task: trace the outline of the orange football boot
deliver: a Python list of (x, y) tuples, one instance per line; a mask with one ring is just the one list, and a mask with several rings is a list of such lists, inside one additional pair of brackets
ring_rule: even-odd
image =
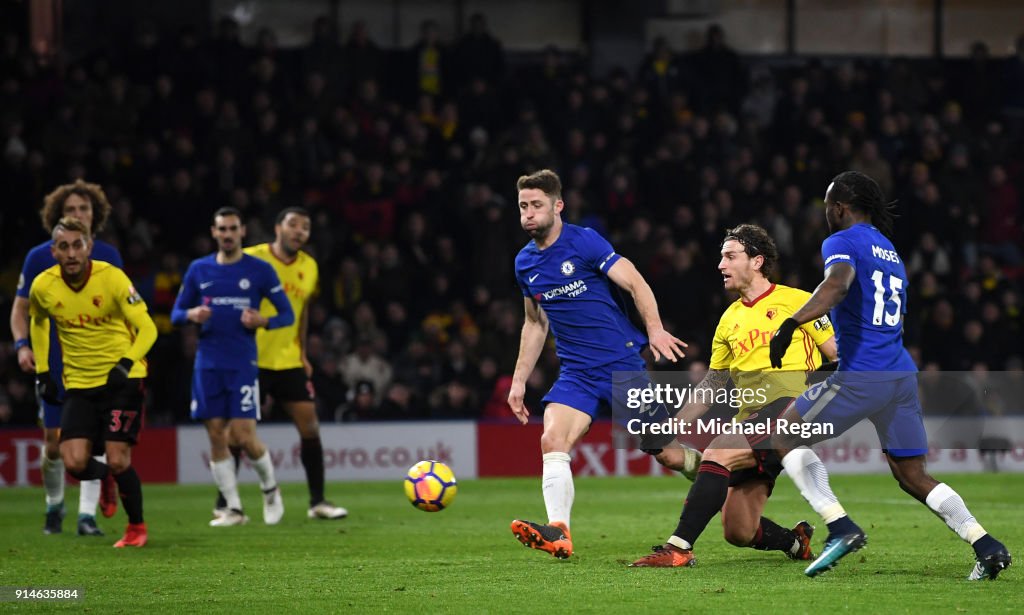
[(126, 546), (142, 547), (146, 544), (148, 539), (147, 530), (145, 523), (128, 524), (126, 530), (125, 535), (113, 545), (116, 548), (122, 548)]
[(521, 543), (527, 547), (547, 552), (560, 559), (567, 559), (572, 555), (573, 549), (571, 537), (568, 527), (560, 522), (555, 522), (549, 525), (544, 525), (522, 520), (514, 520), (511, 525), (512, 532)]
[(684, 550), (670, 544), (652, 546), (653, 552), (642, 557), (630, 564), (631, 567), (691, 567), (695, 565), (696, 561), (692, 551), (688, 549)]
[(792, 530), (800, 544), (798, 552), (794, 553), (790, 551), (785, 552), (790, 559), (797, 560), (814, 560), (815, 556), (812, 551), (811, 546), (811, 541), (815, 528), (806, 521), (800, 521)]

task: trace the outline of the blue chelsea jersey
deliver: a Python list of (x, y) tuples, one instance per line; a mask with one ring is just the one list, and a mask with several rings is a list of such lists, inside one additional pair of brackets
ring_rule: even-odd
[(515, 259), (515, 274), (524, 296), (532, 298), (547, 315), (556, 343), (556, 351), (564, 369), (584, 369), (597, 367), (637, 355), (648, 340), (628, 319), (618, 291), (607, 277), (608, 270), (621, 258), (607, 241), (592, 229), (564, 223), (560, 235), (553, 244), (541, 251), (532, 240), (521, 250)]
[[(51, 251), (52, 239), (32, 248), (26, 256), (19, 279), (16, 296), (28, 299), (31, 286), (36, 277), (43, 271), (58, 264)], [(95, 239), (90, 258), (94, 260), (107, 262), (119, 268), (123, 268), (123, 261), (117, 249), (110, 244), (100, 240)], [(62, 373), (63, 364), (60, 344), (58, 338), (56, 326), (51, 326), (48, 365), (57, 382), (62, 382), (58, 375)]]
[(903, 317), (907, 311), (908, 278), (903, 262), (890, 240), (871, 224), (861, 223), (831, 235), (821, 244), (825, 268), (837, 263), (847, 263), (855, 268), (856, 275), (847, 295), (831, 312), (840, 358), (840, 371), (878, 372), (881, 379), (886, 372), (894, 372), (895, 378), (917, 369), (904, 347), (902, 339)]
[(268, 298), (277, 310), (277, 315), (271, 318), (268, 329), (291, 325), (294, 321), (294, 313), (275, 272), (269, 263), (245, 253), (239, 261), (229, 264), (218, 264), (215, 254), (192, 261), (184, 277), (172, 313), (172, 322), (177, 325), (186, 325), (188, 309), (202, 305), (211, 307), (211, 317), (201, 326), (199, 343), (195, 364), (197, 369), (243, 370), (256, 368), (257, 350), (254, 330), (247, 329), (241, 322), (241, 315), (245, 308), (259, 309), (262, 298)]

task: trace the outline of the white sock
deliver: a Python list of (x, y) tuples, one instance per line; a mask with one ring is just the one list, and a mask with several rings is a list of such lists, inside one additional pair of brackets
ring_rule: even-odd
[[(95, 517), (98, 503), (101, 491), (101, 480), (80, 481), (79, 516), (85, 515)], [(93, 456), (94, 458), (102, 463), (106, 463), (106, 455)]]
[(41, 471), (45, 494), (45, 498), (47, 506), (53, 506), (62, 503), (64, 499), (64, 487), (65, 483), (64, 478), (65, 467), (61, 457), (52, 460), (47, 457), (44, 448), (42, 452)]
[(782, 460), (783, 466), (803, 496), (811, 506), (822, 518), (826, 523), (830, 523), (848, 515), (830, 488), (827, 471), (823, 463), (811, 449), (805, 447), (801, 447), (791, 451)]
[(940, 483), (926, 496), (926, 503), (930, 509), (943, 519), (946, 524), (965, 541), (972, 544), (987, 533), (967, 508), (963, 500), (954, 490), (944, 483)]
[(677, 536), (673, 535), (668, 538), (666, 542), (679, 548), (683, 550), (691, 550), (692, 546), (689, 542)]
[(210, 468), (215, 482), (218, 488), (225, 498), (228, 508), (238, 510), (242, 510), (242, 506), (240, 500), (234, 466), (234, 460), (230, 455), (227, 459), (219, 461), (210, 461)]
[(251, 460), (254, 468), (260, 480), (260, 486), (263, 491), (273, 488), (277, 485), (275, 478), (274, 469), (269, 450), (266, 450), (263, 456), (257, 459)]
[(570, 457), (567, 453), (553, 452), (542, 455), (543, 467), (542, 490), (549, 522), (562, 522), (569, 528), (571, 510), (574, 498), (574, 487), (573, 478), (570, 466)]

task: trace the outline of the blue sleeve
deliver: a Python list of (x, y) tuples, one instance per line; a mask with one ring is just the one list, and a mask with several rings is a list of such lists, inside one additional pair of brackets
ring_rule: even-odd
[(856, 270), (856, 253), (853, 244), (848, 239), (835, 235), (827, 237), (823, 242), (821, 251), (824, 264), (825, 271), (833, 264), (839, 262), (843, 262), (855, 268)]
[(28, 299), (31, 286), (35, 278), (43, 271), (53, 264), (51, 254), (43, 250), (33, 249), (26, 256), (21, 273), (19, 278), (16, 296)]
[(105, 242), (96, 241), (95, 248), (92, 257), (96, 260), (105, 261), (121, 269), (124, 269), (123, 260), (118, 250), (113, 246)]
[(268, 330), (289, 326), (295, 322), (295, 316), (293, 310), (276, 273), (268, 263), (265, 269), (263, 295), (271, 301), (278, 313), (269, 319), (266, 328)]
[(195, 283), (194, 267), (190, 265), (182, 281), (180, 289), (171, 313), (171, 323), (177, 326), (182, 326), (188, 323), (187, 313), (189, 309), (196, 306), (199, 300), (200, 295)]
[(531, 295), (522, 274), (520, 266), (520, 257), (517, 255), (514, 267), (514, 273), (518, 287), (519, 287), (524, 297), (530, 297)]
[(602, 274), (607, 275), (608, 271), (621, 257), (614, 249), (609, 242), (594, 230), (590, 228), (583, 228), (577, 248), (585, 263)]

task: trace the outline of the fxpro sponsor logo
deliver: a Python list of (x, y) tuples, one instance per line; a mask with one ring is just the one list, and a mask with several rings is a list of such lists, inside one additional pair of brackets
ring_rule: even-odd
[[(321, 426), (326, 480), (388, 480), (403, 476), (412, 465), (421, 460), (432, 459), (444, 462), (452, 467), (460, 479), (477, 476), (476, 426), (471, 422), (428, 422), (409, 424), (348, 424), (344, 426)], [(291, 424), (260, 424), (259, 431), (275, 466), (276, 477), (283, 482), (304, 482), (306, 477), (301, 460), (301, 447), (298, 435)], [(179, 478), (184, 483), (208, 483), (212, 481), (209, 469), (209, 445), (205, 430), (188, 427), (179, 428)], [(255, 482), (257, 478), (250, 465), (245, 461), (240, 478), (241, 482)]]
[(543, 300), (548, 301), (561, 296), (566, 296), (572, 298), (576, 297), (587, 291), (588, 289), (585, 283), (581, 278), (569, 283), (551, 290), (534, 295), (534, 298), (539, 301)]

